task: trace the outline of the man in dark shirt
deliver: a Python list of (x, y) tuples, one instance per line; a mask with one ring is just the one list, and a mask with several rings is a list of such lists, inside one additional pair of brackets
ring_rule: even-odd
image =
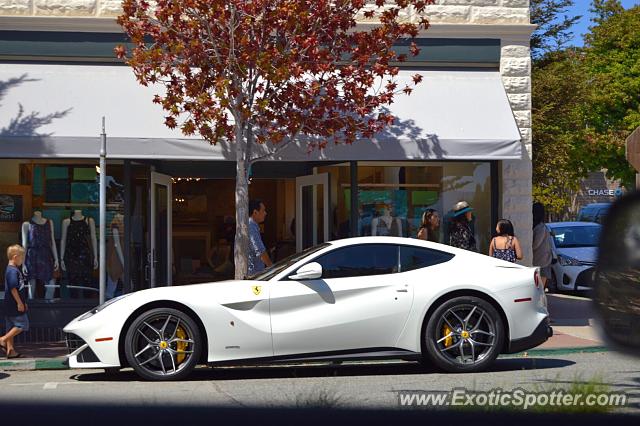
[(5, 294), (4, 301), (6, 328), (7, 332), (4, 336), (0, 337), (0, 348), (4, 349), (8, 359), (17, 358), (22, 356), (14, 350), (14, 337), (29, 329), (29, 322), (27, 314), (26, 294), (26, 281), (20, 269), (25, 257), (25, 251), (23, 247), (19, 245), (13, 245), (7, 248), (8, 265), (5, 274)]
[(263, 223), (267, 214), (265, 205), (261, 200), (258, 199), (249, 201), (249, 244), (248, 267), (247, 275), (250, 276), (258, 273), (271, 266), (272, 262), (262, 240), (259, 224)]

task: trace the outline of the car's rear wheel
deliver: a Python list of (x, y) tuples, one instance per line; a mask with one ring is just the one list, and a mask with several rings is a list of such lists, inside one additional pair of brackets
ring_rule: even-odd
[(503, 345), (504, 337), (504, 328), (502, 318), (494, 307), (485, 300), (472, 296), (461, 296), (447, 301), (437, 308), (428, 320), (425, 330), (424, 343), (427, 358), (438, 367), (448, 372), (471, 372), (483, 370), (491, 364), (499, 354)]
[(193, 319), (179, 310), (168, 308), (156, 308), (143, 313), (133, 321), (127, 332), (125, 339), (125, 355), (130, 366), (143, 378), (149, 380), (181, 380), (190, 374), (197, 364), (202, 350), (200, 334), (197, 326)]

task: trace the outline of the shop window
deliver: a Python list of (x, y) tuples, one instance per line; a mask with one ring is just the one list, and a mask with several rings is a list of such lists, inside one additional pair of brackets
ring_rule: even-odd
[(11, 218), (11, 226), (0, 227), (0, 241), (3, 247), (17, 243), (27, 247), (25, 263), (29, 286), (28, 291), (30, 299), (87, 299), (97, 301), (99, 296), (97, 263), (100, 237), (107, 238), (107, 253), (109, 280), (107, 287), (112, 296), (122, 290), (124, 266), (124, 216), (124, 186), (122, 182), (122, 165), (108, 166), (107, 187), (107, 228), (105, 236), (99, 235), (99, 169), (96, 162), (56, 162), (36, 163), (17, 160), (4, 160), (2, 165), (13, 171), (14, 177), (3, 173), (0, 185), (5, 195), (9, 195), (10, 185), (2, 185), (7, 181), (18, 184), (14, 187), (23, 189), (20, 201), (22, 211)]
[[(493, 227), (491, 223), (491, 192), (490, 163), (486, 162), (358, 162), (357, 174), (358, 178), (358, 222), (356, 226), (356, 234), (360, 236), (396, 236), (416, 238), (423, 214), (426, 209), (435, 209), (443, 219), (437, 237), (438, 242), (447, 244), (449, 240), (448, 229), (452, 215), (452, 208), (459, 200), (467, 201), (474, 209), (471, 226), (478, 242), (478, 250), (483, 253), (487, 253)], [(333, 239), (344, 238), (350, 236), (351, 198), (351, 188), (349, 164), (343, 164), (316, 168), (318, 173), (329, 172), (331, 179), (331, 186), (333, 218)]]

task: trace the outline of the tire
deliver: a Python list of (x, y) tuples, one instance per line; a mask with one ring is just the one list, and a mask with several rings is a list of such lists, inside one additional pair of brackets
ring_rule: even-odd
[(128, 363), (138, 375), (147, 380), (156, 381), (181, 380), (187, 377), (197, 365), (202, 349), (202, 340), (196, 323), (190, 316), (178, 310), (169, 308), (156, 308), (143, 313), (135, 319), (127, 331), (125, 339), (125, 353)]
[(424, 332), (424, 345), (425, 357), (442, 370), (453, 373), (474, 372), (483, 370), (493, 363), (501, 351), (505, 335), (503, 322), (501, 316), (491, 304), (482, 299), (472, 296), (463, 296), (448, 300), (438, 307), (428, 319)]

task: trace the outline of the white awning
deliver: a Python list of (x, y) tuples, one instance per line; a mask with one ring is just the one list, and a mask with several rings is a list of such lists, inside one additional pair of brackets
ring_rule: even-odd
[[(186, 138), (178, 131), (165, 128), (163, 110), (152, 102), (154, 88), (139, 86), (129, 67), (112, 65), (77, 65), (3, 64), (0, 68), (0, 158), (94, 158), (98, 157), (102, 115), (106, 117), (108, 141), (107, 157), (117, 159), (234, 160), (234, 151), (223, 144), (213, 146), (196, 138)], [(423, 82), (409, 95), (397, 95), (389, 110), (397, 118), (396, 123), (373, 140), (361, 140), (352, 145), (337, 145), (309, 153), (303, 142), (292, 144), (271, 159), (295, 161), (402, 160), (408, 159), (433, 160), (489, 160), (521, 158), (521, 138), (498, 72), (467, 70), (402, 70), (398, 76), (400, 89), (416, 73), (423, 74)]]

